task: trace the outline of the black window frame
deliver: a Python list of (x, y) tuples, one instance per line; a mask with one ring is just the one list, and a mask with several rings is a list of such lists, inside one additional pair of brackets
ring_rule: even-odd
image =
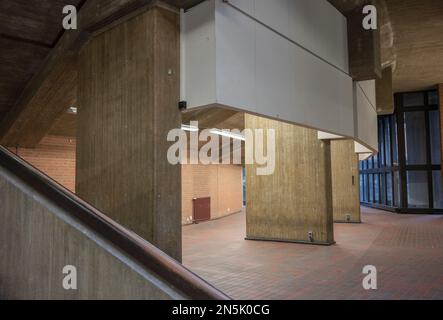
[[(443, 213), (443, 208), (438, 209), (434, 208), (433, 175), (433, 171), (442, 171), (442, 164), (438, 165), (432, 164), (431, 140), (430, 111), (439, 111), (439, 104), (429, 104), (429, 94), (436, 94), (436, 90), (427, 90), (423, 91), (398, 93), (394, 95), (395, 107), (394, 115), (379, 116), (378, 119), (379, 146), (378, 161), (374, 161), (374, 157), (371, 157), (363, 162), (360, 167), (360, 174), (363, 182), (366, 186), (361, 185), (361, 192), (366, 192), (361, 198), (361, 203), (364, 205), (402, 213), (408, 213), (427, 214), (434, 213), (439, 214)], [(405, 115), (409, 112), (418, 112), (424, 112), (425, 117), (426, 143), (426, 164), (420, 165), (408, 165), (406, 161), (405, 138)], [(429, 202), (427, 208), (414, 208), (409, 206), (408, 199), (408, 194), (407, 173), (411, 171), (427, 172), (428, 197)], [(424, 98), (424, 104), (420, 106), (410, 106), (404, 107), (404, 94), (423, 94)], [(375, 202), (375, 174), (379, 177), (378, 197), (379, 201)], [(397, 191), (395, 185), (396, 172), (398, 172), (400, 183)], [(388, 203), (388, 192), (392, 191), (392, 204)], [(389, 190), (387, 181), (389, 175), (391, 189)], [(370, 197), (370, 187), (372, 190), (372, 200)], [(369, 175), (373, 176), (371, 185)], [(397, 151), (397, 159), (395, 159), (395, 151)], [(390, 138), (390, 144), (385, 143)], [(398, 163), (394, 161), (398, 159)]]

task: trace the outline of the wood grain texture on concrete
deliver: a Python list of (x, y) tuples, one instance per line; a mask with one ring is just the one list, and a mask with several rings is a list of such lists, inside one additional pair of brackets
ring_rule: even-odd
[(77, 97), (77, 68), (75, 56), (69, 55), (57, 61), (48, 60), (48, 65), (42, 72), (37, 74), (33, 79), (34, 83), (29, 84), (12, 110), (8, 112), (1, 122), (0, 127), (0, 144), (8, 146), (35, 147), (48, 132), (55, 120), (68, 110), (68, 108), (75, 105)]
[(376, 79), (376, 103), (377, 113), (380, 115), (389, 115), (394, 113), (394, 100), (393, 81), (392, 76), (393, 78), (393, 72), (391, 66), (384, 68), (382, 72), (382, 77)]
[(331, 155), (332, 177), (333, 210), (334, 222), (361, 223), (359, 184), (359, 161), (358, 154), (355, 153), (353, 140), (335, 140), (331, 142)]
[(363, 7), (368, 4), (372, 4), (372, 2), (368, 0), (364, 1), (357, 1), (361, 2), (353, 8), (347, 15), (349, 67), (351, 77), (357, 81), (362, 81), (369, 80), (381, 77), (382, 68), (381, 61), (380, 32), (380, 28), (373, 30), (368, 30), (364, 29), (362, 24), (365, 17), (363, 13)]
[(429, 89), (439, 83), (443, 83), (443, 11), (443, 2), (438, 0), (391, 0), (386, 1), (393, 33), (387, 40), (391, 42), (395, 51), (395, 67), (393, 76), (394, 92), (420, 91), (419, 90)]
[[(317, 137), (317, 131), (277, 121), (246, 114), (245, 119), (245, 127), (251, 129), (275, 129), (276, 148), (275, 161), (275, 170), (273, 174), (260, 176), (256, 174), (257, 165), (246, 165), (246, 208), (247, 216), (246, 227), (248, 239), (302, 242), (321, 244), (330, 244), (334, 243), (333, 230), (333, 223), (330, 145), (330, 141), (320, 141)], [(314, 239), (308, 238), (311, 231)]]
[[(136, 263), (123, 252), (76, 220), (43, 197), (35, 194), (29, 186), (16, 179), (6, 170), (0, 167), (0, 239), (1, 247), (0, 270), (0, 299), (106, 299), (161, 299), (184, 298), (166, 283)], [(63, 286), (63, 268), (68, 265), (76, 267), (77, 275), (77, 290), (65, 290)]]
[(180, 166), (171, 166), (167, 160), (167, 150), (171, 143), (167, 142), (167, 134), (169, 130), (180, 127), (181, 115), (178, 108), (179, 94), (179, 14), (160, 8), (154, 8), (97, 36), (86, 45), (79, 55), (79, 99), (76, 184), (76, 190), (79, 195), (118, 222), (152, 243), (179, 261), (181, 254), (181, 189)]
[[(71, 107), (65, 103), (73, 100), (58, 100), (50, 97), (54, 92), (65, 93), (67, 98), (75, 94), (76, 87), (74, 82), (56, 80), (56, 76), (51, 74), (57, 68), (63, 70), (66, 79), (76, 75), (74, 70), (64, 66), (64, 57), (79, 50), (84, 42), (98, 32), (102, 31), (140, 13), (153, 5), (165, 6), (173, 10), (180, 8), (188, 9), (204, 0), (167, 0), (163, 1), (143, 0), (18, 0), (1, 0), (0, 5), (0, 80), (0, 121), (7, 115), (8, 122), (1, 126), (0, 133), (4, 133), (3, 143), (12, 146), (18, 141), (20, 145), (33, 146), (46, 134), (51, 124), (48, 120), (61, 109)], [(78, 13), (78, 29), (65, 31), (62, 26), (63, 10), (64, 5), (75, 5)], [(38, 114), (38, 109), (42, 113), (41, 118), (34, 119), (34, 123), (28, 121), (29, 116)], [(33, 125), (40, 121), (38, 126), (34, 126), (34, 136), (29, 125)]]
[[(442, 83), (438, 85), (439, 102), (440, 120), (440, 126), (441, 138), (440, 140), (441, 146), (442, 160), (443, 158), (443, 83)], [(442, 184), (443, 182), (443, 173), (442, 175)]]
[(48, 133), (48, 135), (59, 136), (70, 137), (75, 138), (77, 135), (77, 118), (76, 114), (68, 113), (64, 113), (56, 120), (50, 129)]
[[(381, 63), (382, 67), (393, 66), (393, 92), (402, 92), (426, 90), (443, 81), (443, 35), (441, 31), (443, 27), (443, 2), (438, 0), (329, 0), (336, 8), (349, 17), (353, 10), (360, 11), (363, 5), (372, 4), (376, 6), (378, 14), (380, 39), (380, 49)], [(362, 36), (362, 42), (356, 42), (351, 39), (351, 45), (355, 46), (353, 51), (357, 53), (368, 48), (369, 42), (365, 42), (366, 36)], [(351, 21), (352, 28), (356, 34), (364, 32), (361, 24), (362, 20), (356, 19), (354, 26)], [(361, 63), (372, 63), (372, 59), (367, 60), (363, 57), (371, 57), (372, 51), (362, 51)], [(365, 65), (356, 66), (357, 70), (366, 68), (371, 64)], [(350, 61), (352, 65), (353, 55), (351, 51)]]
[(9, 111), (15, 112), (18, 99), (34, 75), (40, 72), (46, 58), (57, 42), (62, 32), (62, 9), (66, 4), (79, 6), (83, 0), (1, 0), (0, 5), (0, 45), (1, 49), (0, 54), (0, 121)]

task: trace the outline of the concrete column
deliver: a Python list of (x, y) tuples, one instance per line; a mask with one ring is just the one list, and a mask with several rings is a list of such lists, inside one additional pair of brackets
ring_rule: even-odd
[(376, 101), (377, 111), (378, 115), (389, 115), (394, 113), (394, 99), (393, 86), (393, 82), (392, 75), (393, 77), (392, 67), (390, 66), (383, 69), (382, 77), (376, 79)]
[(365, 30), (363, 27), (363, 21), (365, 17), (363, 13), (363, 6), (367, 4), (372, 4), (371, 1), (365, 0), (362, 5), (356, 6), (356, 8), (347, 14), (348, 34), (349, 67), (352, 78), (357, 81), (371, 80), (382, 77), (381, 55), (380, 38), (380, 26), (375, 30)]
[(329, 245), (334, 243), (333, 230), (332, 189), (330, 142), (318, 140), (317, 131), (281, 122), (250, 115), (245, 115), (245, 128), (256, 129), (274, 129), (276, 138), (275, 171), (270, 175), (257, 175), (257, 164), (246, 164), (246, 227), (247, 239), (324, 244)]
[[(443, 84), (439, 84), (438, 86), (439, 102), (440, 120), (440, 124), (441, 140), (441, 158), (443, 161)], [(443, 169), (442, 171), (442, 184), (443, 182)]]
[(181, 166), (171, 166), (167, 160), (167, 150), (170, 145), (167, 141), (168, 130), (180, 127), (181, 117), (178, 107), (179, 95), (179, 14), (160, 8), (153, 8), (97, 36), (87, 43), (79, 55), (79, 89), (76, 188), (79, 195), (113, 219), (152, 243), (177, 260), (181, 260)]
[(331, 155), (332, 177), (333, 211), (334, 222), (361, 223), (360, 202), (359, 175), (359, 158), (354, 149), (354, 140), (335, 140), (331, 142)]

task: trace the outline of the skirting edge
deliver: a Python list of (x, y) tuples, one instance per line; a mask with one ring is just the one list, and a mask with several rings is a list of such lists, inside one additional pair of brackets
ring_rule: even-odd
[(334, 223), (347, 224), (362, 224), (362, 222), (360, 221), (349, 221), (337, 220), (338, 221), (334, 221)]
[(269, 238), (251, 237), (247, 236), (246, 238), (245, 236), (245, 240), (254, 241), (259, 241), (278, 242), (288, 243), (305, 244), (311, 245), (326, 246), (331, 246), (337, 243), (334, 241), (330, 242), (326, 242), (314, 241), (312, 242), (304, 240), (295, 240), (275, 239)]

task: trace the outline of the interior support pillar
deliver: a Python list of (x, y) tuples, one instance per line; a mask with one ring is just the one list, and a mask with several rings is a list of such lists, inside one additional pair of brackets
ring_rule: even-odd
[(333, 211), (334, 222), (361, 223), (360, 201), (359, 178), (359, 158), (354, 149), (354, 140), (333, 140), (331, 143), (331, 155), (332, 177)]
[(256, 240), (295, 242), (330, 245), (334, 243), (333, 230), (332, 187), (330, 141), (322, 141), (318, 139), (317, 131), (281, 122), (250, 115), (245, 115), (245, 129), (275, 129), (275, 172), (270, 175), (257, 175), (258, 164), (246, 164), (246, 227), (247, 239)]
[(393, 67), (389, 66), (382, 70), (382, 77), (376, 79), (376, 101), (377, 111), (378, 115), (389, 115), (394, 113), (394, 104), (393, 81), (393, 75), (392, 68)]
[(155, 245), (177, 260), (181, 260), (181, 181), (180, 166), (171, 166), (167, 160), (167, 150), (171, 144), (167, 142), (167, 133), (171, 129), (180, 127), (181, 117), (178, 107), (179, 93), (179, 14), (168, 10), (155, 7), (98, 35), (87, 43), (79, 55), (79, 91), (76, 188), (78, 195), (113, 219)]
[[(443, 84), (438, 84), (439, 103), (440, 121), (441, 143), (441, 159), (443, 159)], [(442, 172), (442, 184), (443, 182), (443, 169)]]
[(380, 38), (380, 26), (375, 30), (365, 30), (362, 25), (362, 23), (365, 17), (363, 10), (364, 5), (373, 3), (370, 1), (362, 1), (363, 3), (347, 14), (348, 32), (348, 42), (349, 66), (351, 77), (356, 81), (361, 81), (370, 80), (382, 77), (381, 55)]

